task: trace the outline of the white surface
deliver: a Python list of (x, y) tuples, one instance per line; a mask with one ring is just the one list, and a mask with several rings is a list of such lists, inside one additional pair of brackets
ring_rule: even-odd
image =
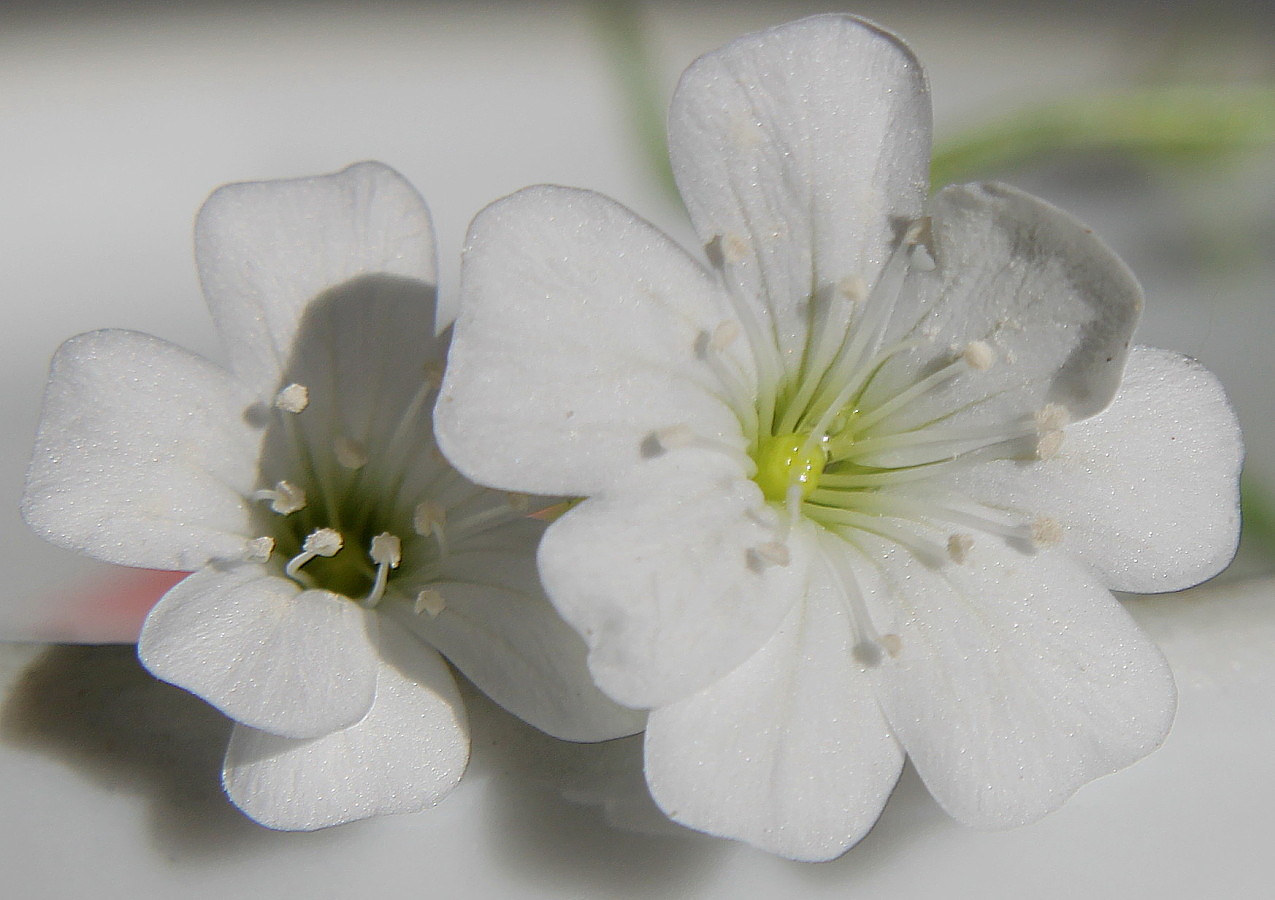
[(997, 834), (966, 830), (943, 815), (909, 769), (874, 832), (843, 858), (823, 865), (798, 864), (684, 831), (655, 836), (607, 826), (596, 804), (609, 803), (617, 817), (641, 827), (653, 822), (640, 797), (636, 741), (591, 746), (554, 743), (472, 698), (476, 750), (470, 774), (458, 791), (433, 810), (306, 834), (269, 833), (232, 812), (214, 788), (219, 744), (227, 730), (223, 721), (187, 695), (145, 679), (123, 649), (3, 647), (0, 662), (10, 683), (0, 731), (0, 778), (5, 798), (0, 864), (17, 897), (355, 897), (397, 894), (458, 898), (733, 898), (759, 896), (1250, 898), (1267, 897), (1271, 805), (1275, 798), (1268, 753), (1275, 739), (1270, 697), (1274, 676), (1275, 582), (1256, 582), (1225, 590), (1208, 589), (1133, 603), (1134, 613), (1163, 646), (1177, 674), (1181, 695), (1177, 724), (1164, 747), (1136, 766), (1083, 788), (1063, 810), (1032, 826)]
[[(605, 801), (617, 816), (659, 823), (641, 797), (635, 741), (591, 749), (541, 739), (493, 712), (475, 717), (475, 763), (460, 790), (436, 810), (305, 835), (270, 833), (241, 818), (220, 796), (214, 779), (228, 728), (206, 706), (141, 678), (126, 651), (61, 649), (42, 661), (0, 710), (0, 891), (15, 897), (357, 897), (390, 894), (468, 898), (838, 896), (1265, 897), (1275, 783), (1271, 768), (1275, 584), (1137, 602), (1135, 611), (1166, 649), (1182, 690), (1180, 715), (1166, 746), (1143, 763), (1085, 788), (1062, 811), (1034, 826), (997, 835), (967, 831), (948, 821), (909, 772), (876, 830), (846, 857), (825, 865), (801, 865), (693, 835), (655, 837), (602, 826), (599, 813), (561, 797)], [(0, 23), (0, 296), (7, 318), (0, 336), (0, 505), (7, 589), (2, 620), (18, 628), (41, 598), (96, 568), (38, 541), (15, 515), (48, 356), (65, 336), (101, 326), (136, 327), (206, 353), (218, 353), (196, 287), (190, 240), (193, 213), (212, 188), (225, 181), (316, 174), (371, 156), (393, 164), (418, 186), (433, 209), (441, 241), (444, 295), (455, 287), (454, 259), (470, 216), (489, 200), (533, 182), (550, 181), (598, 189), (667, 225), (677, 220), (641, 173), (604, 58), (582, 8), (497, 5), (280, 7), (235, 4), (222, 11)], [(1275, 472), (1269, 399), (1270, 268), (1261, 289), (1229, 270), (1205, 275), (1182, 268), (1185, 199), (1154, 187), (1141, 207), (1107, 186), (1054, 181), (1035, 185), (1111, 239), (1148, 285), (1149, 308), (1139, 340), (1196, 354), (1220, 373), (1239, 404), (1257, 468)], [(940, 19), (872, 3), (862, 10), (906, 35), (931, 71), (939, 132), (1031, 98), (1095, 84), (1129, 67), (1128, 48), (1142, 32), (1088, 15), (1040, 23), (1026, 15), (942, 13)], [(794, 17), (794, 9), (707, 7), (690, 19), (660, 8), (651, 16), (666, 87), (693, 55), (745, 31)], [(1221, 199), (1202, 181), (1192, 197), (1221, 204), (1240, 250), (1269, 232), (1271, 209), (1255, 176)], [(0, 669), (14, 680), (43, 648), (0, 647)]]

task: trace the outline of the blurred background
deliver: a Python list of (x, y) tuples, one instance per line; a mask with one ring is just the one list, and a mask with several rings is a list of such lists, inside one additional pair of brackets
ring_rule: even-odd
[[(0, 6), (0, 307), (9, 318), (0, 330), (0, 510), (7, 589), (0, 611), (2, 633), (38, 641), (50, 607), (87, 600), (115, 575), (30, 536), (16, 512), (50, 354), (71, 334), (103, 327), (137, 328), (220, 359), (190, 256), (192, 216), (209, 192), (221, 183), (318, 174), (367, 158), (387, 162), (416, 184), (435, 214), (444, 302), (455, 296), (458, 255), (470, 217), (488, 202), (531, 183), (551, 182), (601, 190), (691, 243), (663, 166), (663, 114), (678, 74), (694, 57), (746, 32), (833, 8), (866, 16), (904, 36), (929, 70), (935, 109), (938, 177), (943, 181), (998, 178), (1033, 191), (1087, 221), (1137, 272), (1149, 298), (1138, 341), (1196, 356), (1222, 378), (1240, 415), (1247, 442), (1245, 546), (1227, 587), (1211, 586), (1196, 596), (1236, 598), (1225, 615), (1200, 618), (1193, 600), (1168, 601), (1138, 616), (1186, 660), (1186, 683), (1229, 693), (1230, 719), (1195, 723), (1204, 730), (1180, 769), (1117, 790), (1148, 797), (1202, 766), (1241, 765), (1245, 703), (1215, 669), (1252, 680), (1272, 675), (1234, 635), (1270, 635), (1269, 590), (1253, 588), (1275, 559), (1275, 420), (1271, 400), (1275, 322), (1275, 6), (1258, 2), (861, 2), (848, 6), (785, 2), (415, 2), (8, 0)], [(310, 838), (237, 831), (235, 860), (286, 897), (300, 859), (310, 866), (334, 848), (390, 884), (401, 879), (388, 860), (419, 853), (474, 897), (517, 883), (533, 896), (715, 896), (746, 871), (813, 895), (859, 885), (925, 885), (922, 860), (945, 860), (975, 885), (981, 863), (1015, 847), (1018, 884), (1054, 871), (1060, 896), (1074, 896), (1080, 874), (1065, 859), (1108, 859), (1097, 821), (1120, 821), (1103, 803), (1021, 839), (963, 833), (934, 810), (918, 784), (906, 784), (882, 828), (939, 842), (913, 857), (875, 838), (832, 867), (798, 868), (750, 857), (733, 868), (675, 837), (599, 839), (580, 823), (497, 841), (508, 865), (491, 868), (489, 856), (437, 856), (415, 842), (477, 829), (476, 844), (492, 841), (487, 800), (449, 800), (450, 819), (358, 826)], [(211, 826), (192, 843), (154, 841), (165, 820), (140, 800), (171, 789), (166, 752), (141, 776), (100, 761), (88, 766), (67, 747), (119, 738), (118, 732), (51, 728), (56, 716), (7, 726), (25, 738), (0, 747), (0, 785), (18, 810), (7, 824), (22, 840), (0, 839), (0, 870), (80, 896), (68, 871), (35, 862), (61, 844), (67, 819), (89, 816), (67, 835), (119, 831), (109, 862), (126, 878), (145, 868), (151, 890), (192, 885), (193, 844), (224, 833)], [(1152, 858), (1182, 851), (1177, 869), (1140, 877), (1136, 854), (1119, 870), (1124, 890), (1095, 896), (1162, 896), (1193, 887), (1183, 868), (1215, 857), (1244, 859), (1233, 814), (1256, 800), (1242, 765), (1231, 783), (1188, 791), (1181, 828), (1207, 821), (1217, 845), (1155, 842), (1173, 813), (1138, 804), (1152, 835), (1124, 835)], [(124, 657), (85, 653), (39, 671), (49, 684), (127, 682), (145, 707), (149, 690)], [(221, 722), (214, 716), (177, 742), (215, 770)], [(0, 659), (6, 683), (28, 685), (41, 649), (31, 644)], [(570, 816), (505, 784), (506, 815)], [(532, 746), (570, 769), (534, 738), (497, 723), (491, 747)], [(1198, 649), (1191, 634), (1215, 630), (1231, 656)], [(556, 841), (583, 841), (594, 861), (574, 860)], [(672, 859), (686, 880), (649, 880)], [(342, 879), (323, 867), (317, 897)], [(173, 719), (164, 713), (158, 741), (173, 741)], [(1257, 783), (1260, 800), (1275, 800), (1270, 777)], [(417, 859), (402, 877), (425, 886)], [(519, 768), (498, 754), (492, 772)], [(1044, 834), (1061, 855), (1040, 855)], [(82, 638), (109, 637), (110, 623)], [(472, 882), (468, 863), (488, 873)]]

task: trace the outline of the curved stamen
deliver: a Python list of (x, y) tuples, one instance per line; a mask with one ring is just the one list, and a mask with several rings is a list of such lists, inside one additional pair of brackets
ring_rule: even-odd
[(372, 539), (368, 555), (377, 566), (373, 585), (363, 604), (369, 608), (374, 608), (383, 598), (388, 580), (389, 571), (398, 567), (401, 562), (401, 542), (398, 537), (388, 532), (383, 532)]
[(343, 548), (343, 538), (339, 531), (329, 528), (319, 528), (310, 533), (304, 540), (301, 551), (289, 561), (285, 567), (285, 575), (306, 587), (310, 586), (309, 580), (302, 575), (300, 568), (318, 556), (333, 557)]

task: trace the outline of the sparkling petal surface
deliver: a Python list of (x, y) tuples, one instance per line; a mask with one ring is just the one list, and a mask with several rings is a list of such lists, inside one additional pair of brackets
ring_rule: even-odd
[(741, 477), (729, 459), (710, 452), (682, 449), (647, 462), (616, 487), (583, 503), (551, 526), (540, 546), (539, 563), (544, 584), (557, 609), (584, 637), (590, 649), (589, 666), (598, 685), (618, 702), (637, 707), (657, 707), (691, 694), (726, 674), (764, 644), (805, 588), (808, 544), (802, 540), (788, 540), (783, 549), (787, 564), (766, 560), (765, 555), (779, 541), (777, 516), (763, 502), (758, 486)]
[[(935, 271), (910, 276), (885, 342), (920, 341), (922, 345), (897, 355), (885, 364), (864, 395), (861, 408), (872, 410), (929, 374), (956, 360), (977, 341), (981, 366), (963, 365), (962, 372), (884, 419), (871, 433), (898, 433), (931, 424), (950, 429), (1027, 422), (1048, 403), (1065, 408), (1072, 422), (1098, 413), (1111, 401), (1121, 376), (1132, 332), (1142, 305), (1142, 293), (1131, 273), (1085, 226), (1045, 202), (1002, 185), (969, 185), (945, 188), (931, 203)], [(900, 465), (901, 457), (882, 461)]]
[(1109, 409), (1068, 429), (1060, 451), (1047, 462), (1029, 467), (1005, 460), (959, 473), (953, 480), (956, 487), (992, 506), (1022, 509), (1057, 520), (1065, 530), (1065, 548), (1093, 568), (1111, 589), (1139, 592), (1171, 591), (1189, 587), (1219, 572), (1233, 556), (1239, 533), (1238, 480), (1242, 454), (1238, 424), (1218, 380), (1195, 362), (1172, 352), (1134, 347), (1120, 390)]
[(133, 332), (110, 330), (85, 334), (65, 342), (54, 358), (23, 502), (23, 516), (35, 531), (55, 543), (106, 561), (130, 566), (192, 571), (216, 557), (236, 558), (243, 552), (250, 519), (246, 497), (252, 490), (259, 435), (243, 418), (252, 396), (229, 375), (208, 361), (159, 339)]
[(442, 565), (438, 580), (431, 584), (446, 604), (437, 615), (414, 614), (400, 622), (425, 639), (499, 705), (548, 734), (571, 741), (607, 740), (641, 731), (645, 715), (617, 705), (604, 696), (593, 683), (586, 664), (586, 648), (579, 636), (563, 621), (541, 591), (535, 564), (535, 547), (544, 527), (532, 521), (517, 521), (454, 548)]
[[(436, 415), (437, 438), (444, 452), (460, 470), (481, 483), (535, 494), (594, 494), (641, 460), (642, 442), (655, 430), (692, 422), (698, 434), (742, 445), (740, 422), (727, 404), (724, 385), (695, 349), (732, 315), (723, 294), (704, 270), (664, 235), (623, 207), (595, 193), (538, 186), (497, 202), (478, 216), (471, 230), (463, 271), (463, 300)], [(742, 338), (725, 349), (729, 365), (745, 386), (755, 382)]]
[(366, 611), (348, 600), (324, 591), (301, 591), (297, 585), (258, 566), (242, 564), (228, 567), (212, 566), (191, 575), (168, 592), (146, 619), (139, 641), (139, 657), (153, 675), (194, 692), (238, 722), (279, 735), (297, 738), (323, 735), (358, 721), (371, 706), (376, 685), (376, 659), (369, 630), (375, 625)]
[[(928, 179), (930, 116), (928, 88), (921, 67), (906, 46), (891, 34), (857, 18), (830, 15), (813, 17), (739, 39), (699, 59), (685, 73), (674, 96), (669, 119), (670, 153), (677, 182), (702, 242), (718, 242), (709, 256), (721, 256), (729, 283), (737, 286), (741, 299), (765, 317), (784, 358), (799, 363), (809, 327), (811, 297), (834, 289), (845, 278), (859, 276), (871, 287), (888, 256), (900, 221), (919, 215)], [(850, 303), (828, 309), (822, 327), (843, 331), (854, 313)]]
[(903, 753), (879, 707), (871, 684), (851, 652), (857, 639), (830, 565), (819, 553), (813, 563), (811, 587), (766, 645), (739, 667), (696, 694), (652, 712), (646, 734), (646, 773), (654, 798), (674, 820), (709, 833), (743, 840), (764, 850), (800, 860), (831, 860), (859, 841), (875, 823), (902, 769)]
[(392, 625), (380, 629), (375, 701), (362, 720), (346, 728), (309, 740), (291, 739), (238, 725), (232, 736), (223, 771), (223, 784), (231, 799), (249, 816), (269, 827), (287, 830), (311, 830), (379, 814), (414, 812), (434, 805), (458, 784), (468, 761), (469, 737), (462, 704), (451, 675), (442, 657)]
[(356, 277), (378, 275), (435, 283), (436, 273), (433, 231), (425, 205), (413, 187), (389, 167), (367, 161), (330, 175), (290, 180), (234, 184), (218, 189), (205, 204), (196, 222), (196, 257), (206, 298), (231, 359), (233, 371), (264, 396), (274, 396), (304, 310), (312, 300)]
[(1162, 655), (1105, 588), (1056, 549), (1025, 555), (994, 536), (978, 534), (964, 564), (929, 569), (903, 550), (865, 537), (859, 539), (871, 559), (857, 564), (878, 631), (899, 635), (899, 651), (872, 670), (887, 718), (935, 799), (957, 820), (976, 827), (997, 828), (1026, 824), (1057, 808), (1081, 785), (1129, 765), (1157, 747), (1171, 727), (1176, 695), (1173, 680)]

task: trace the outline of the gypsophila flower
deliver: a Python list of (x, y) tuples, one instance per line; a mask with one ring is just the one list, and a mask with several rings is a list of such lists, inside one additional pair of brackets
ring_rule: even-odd
[(658, 803), (676, 821), (799, 859), (829, 859), (857, 842), (875, 822), (908, 754), (938, 802), (959, 821), (988, 828), (1027, 823), (1055, 808), (1084, 783), (1132, 763), (1162, 742), (1172, 719), (1176, 693), (1166, 663), (1108, 590), (1177, 590), (1212, 575), (1231, 557), (1237, 534), (1238, 428), (1217, 382), (1189, 359), (1128, 345), (1142, 300), (1134, 277), (1085, 227), (1043, 202), (998, 184), (951, 187), (926, 200), (930, 110), (923, 70), (899, 39), (857, 18), (825, 15), (743, 38), (697, 61), (681, 79), (669, 118), (673, 169), (710, 265), (703, 266), (629, 211), (592, 192), (533, 187), (488, 207), (473, 223), (463, 270), (463, 307), (435, 420), (441, 447), (463, 473), (501, 489), (587, 496), (547, 531), (538, 559), (553, 602), (588, 641), (594, 680), (617, 701), (649, 710), (645, 777)]
[(55, 356), (23, 507), (28, 523), (46, 538), (112, 563), (195, 572), (163, 596), (143, 625), (138, 654), (152, 672), (205, 698), (236, 721), (222, 775), (227, 794), (249, 815), (272, 828), (312, 829), (374, 814), (416, 810), (434, 804), (460, 780), (470, 749), (463, 707), (444, 655), (498, 703), (550, 734), (575, 740), (602, 740), (637, 731), (636, 714), (613, 705), (589, 682), (581, 640), (557, 616), (538, 588), (533, 553), (543, 525), (527, 517), (527, 502), (468, 483), (443, 460), (432, 441), (431, 415), (446, 348), (434, 331), (434, 238), (425, 204), (400, 176), (380, 164), (364, 163), (325, 177), (227, 186), (211, 196), (196, 222), (196, 249), (202, 284), (231, 363), (229, 371), (158, 339), (132, 332), (98, 331), (69, 340)]

